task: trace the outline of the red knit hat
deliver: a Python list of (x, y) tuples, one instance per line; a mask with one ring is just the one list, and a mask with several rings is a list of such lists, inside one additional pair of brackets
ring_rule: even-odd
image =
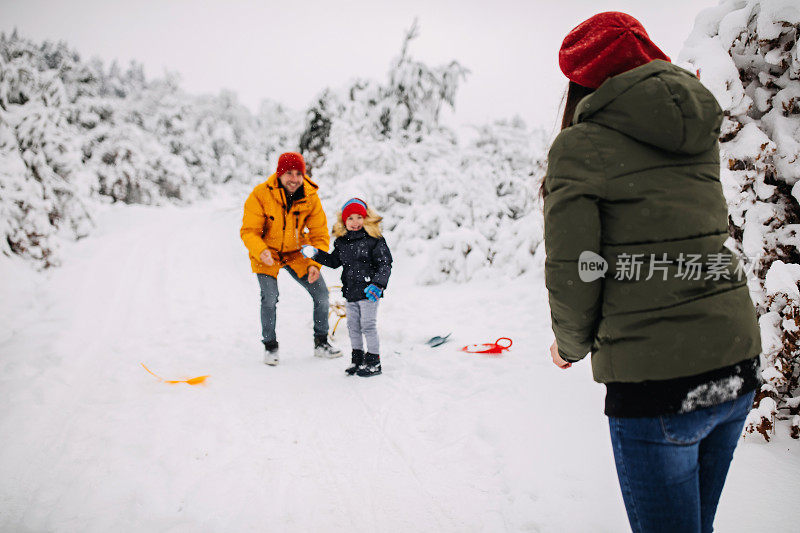
[(342, 222), (344, 223), (351, 214), (359, 214), (363, 217), (367, 217), (367, 208), (366, 203), (362, 200), (358, 198), (352, 198), (345, 203), (342, 208)]
[(597, 88), (608, 78), (627, 71), (656, 59), (671, 61), (649, 38), (641, 23), (630, 15), (620, 12), (604, 12), (593, 16), (570, 31), (563, 41), (559, 54), (559, 65), (562, 71), (571, 81), (588, 88)]
[(292, 152), (288, 152), (282, 154), (279, 158), (278, 165), (276, 173), (278, 177), (291, 170), (295, 170), (299, 171), (305, 176), (306, 169), (304, 159), (300, 153)]

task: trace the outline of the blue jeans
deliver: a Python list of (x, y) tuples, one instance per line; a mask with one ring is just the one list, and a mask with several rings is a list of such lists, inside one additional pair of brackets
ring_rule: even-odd
[(718, 503), (733, 454), (742, 433), (744, 423), (753, 403), (755, 390), (736, 399), (713, 406), (685, 413), (651, 417), (631, 418), (609, 417), (610, 433), (619, 481), (630, 525), (634, 533), (645, 532), (697, 533), (713, 532), (713, 523)]
[[(329, 293), (325, 281), (321, 276), (315, 283), (309, 283), (307, 274), (300, 278), (290, 267), (284, 267), (297, 282), (312, 296), (313, 305), (314, 336), (327, 338), (328, 332)], [(257, 276), (260, 287), (261, 307), (262, 343), (276, 341), (276, 309), (279, 295), (277, 278), (264, 274), (259, 273)]]

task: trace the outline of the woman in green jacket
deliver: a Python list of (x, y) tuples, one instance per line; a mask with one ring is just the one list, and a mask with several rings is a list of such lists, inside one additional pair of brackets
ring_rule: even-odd
[(718, 137), (723, 113), (713, 96), (693, 74), (670, 63), (635, 18), (620, 12), (605, 12), (584, 21), (566, 36), (559, 53), (559, 66), (570, 80), (561, 130), (548, 153), (548, 171), (543, 182), (546, 262), (545, 271), (555, 341), (550, 352), (555, 364), (566, 369), (590, 352), (594, 379), (607, 385), (606, 408), (619, 480), (630, 524), (634, 531), (711, 531), (719, 496), (758, 383), (760, 336), (756, 314), (740, 264), (724, 244), (729, 237), (727, 208), (719, 179)]

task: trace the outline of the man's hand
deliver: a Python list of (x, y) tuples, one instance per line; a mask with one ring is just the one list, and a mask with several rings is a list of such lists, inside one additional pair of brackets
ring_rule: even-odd
[(265, 250), (260, 254), (259, 258), (261, 262), (268, 266), (272, 266), (274, 263), (274, 261), (272, 257), (270, 249), (269, 248)]
[(313, 265), (308, 267), (308, 279), (309, 283), (315, 283), (320, 277), (320, 272), (319, 268)]
[(554, 341), (550, 348), (551, 357), (555, 365), (562, 369), (566, 369), (572, 366), (572, 364), (564, 360), (559, 356), (557, 342), (558, 341)]

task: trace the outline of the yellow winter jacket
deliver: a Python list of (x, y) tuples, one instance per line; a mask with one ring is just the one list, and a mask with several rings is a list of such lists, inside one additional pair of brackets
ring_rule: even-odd
[[(303, 256), (300, 252), (301, 246), (308, 244), (326, 252), (329, 247), (329, 237), (326, 217), (317, 193), (318, 187), (308, 176), (304, 176), (303, 189), (303, 197), (295, 199), (288, 211), (285, 192), (279, 183), (277, 175), (273, 174), (264, 182), (256, 186), (245, 201), (243, 219), (240, 235), (249, 253), (252, 271), (276, 277), (281, 267), (289, 265), (300, 277), (305, 275), (310, 266), (321, 266), (317, 263)], [(260, 255), (265, 249), (270, 249), (276, 264), (269, 266), (261, 262)]]

